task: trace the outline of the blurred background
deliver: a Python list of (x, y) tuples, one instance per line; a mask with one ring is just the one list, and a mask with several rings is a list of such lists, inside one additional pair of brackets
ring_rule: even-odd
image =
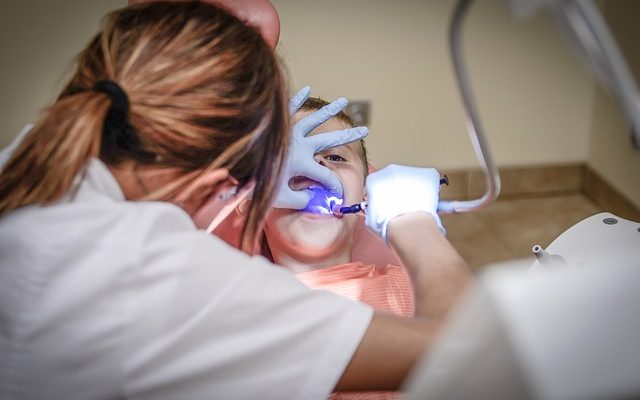
[[(501, 200), (482, 212), (445, 217), (450, 239), (474, 267), (517, 257), (526, 257), (534, 244), (548, 245), (556, 236), (581, 219), (605, 209), (625, 218), (640, 220), (640, 152), (633, 149), (629, 129), (614, 99), (600, 87), (565, 43), (545, 14), (524, 21), (512, 17), (504, 0), (484, 0), (472, 5), (464, 30), (465, 53), (488, 142), (502, 174), (504, 188)], [(395, 0), (272, 0), (282, 19), (282, 32), (278, 52), (287, 67), (291, 90), (310, 84), (314, 94), (329, 100), (342, 96), (367, 105), (370, 133), (367, 143), (373, 164), (379, 168), (391, 163), (436, 167), (451, 177), (451, 185), (443, 190), (443, 197), (461, 199), (479, 196), (485, 190), (467, 134), (465, 121), (448, 53), (447, 28), (455, 1)], [(75, 57), (99, 28), (100, 18), (110, 10), (126, 5), (126, 0), (23, 0), (0, 3), (0, 85), (0, 146), (6, 146), (25, 124), (36, 120), (40, 111), (56, 98)], [(598, 2), (638, 81), (640, 74), (640, 27), (634, 17), (640, 15), (640, 2), (632, 0), (612, 0)]]

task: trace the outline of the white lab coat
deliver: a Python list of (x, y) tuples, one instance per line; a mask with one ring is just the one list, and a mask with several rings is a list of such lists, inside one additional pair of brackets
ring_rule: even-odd
[(311, 291), (285, 271), (261, 258), (247, 256), (207, 233), (196, 230), (189, 216), (176, 206), (159, 202), (128, 202), (105, 164), (93, 159), (73, 192), (53, 205), (25, 207), (0, 218), (0, 399), (108, 399), (119, 398), (154, 399), (326, 399), (352, 356), (371, 320), (371, 308), (322, 291)]

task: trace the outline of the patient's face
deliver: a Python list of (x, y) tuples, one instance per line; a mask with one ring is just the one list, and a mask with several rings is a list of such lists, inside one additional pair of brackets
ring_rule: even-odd
[[(274, 256), (283, 251), (307, 261), (317, 261), (343, 250), (351, 252), (352, 236), (359, 216), (351, 214), (338, 218), (333, 215), (314, 214), (301, 211), (286, 209), (274, 209), (268, 217), (265, 228), (268, 241)], [(342, 182), (344, 199), (343, 205), (350, 205), (361, 202), (364, 196), (364, 166), (359, 153), (360, 143), (357, 142), (329, 149), (315, 155), (315, 160), (333, 171)], [(311, 134), (340, 130), (351, 127), (336, 118), (332, 118), (316, 129)], [(317, 183), (307, 178), (295, 178), (291, 187), (297, 190), (303, 190)], [(298, 119), (308, 114), (308, 111), (295, 115)]]

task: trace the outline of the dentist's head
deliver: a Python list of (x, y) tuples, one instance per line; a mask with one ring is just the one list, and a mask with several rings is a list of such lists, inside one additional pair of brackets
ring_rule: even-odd
[(198, 2), (159, 2), (132, 6), (115, 11), (104, 20), (102, 29), (78, 57), (76, 70), (56, 102), (50, 107), (23, 141), (0, 173), (0, 216), (27, 205), (46, 205), (57, 201), (73, 191), (74, 182), (91, 160), (97, 157), (109, 167), (127, 199), (165, 201), (177, 204), (191, 215), (211, 195), (235, 185), (255, 185), (252, 205), (245, 228), (246, 242), (252, 242), (273, 199), (288, 144), (288, 123), (286, 90), (279, 60), (258, 33), (220, 7)]
[[(264, 39), (271, 48), (275, 48), (278, 42), (280, 31), (280, 21), (276, 10), (269, 0), (203, 0), (204, 2), (216, 5), (225, 9), (249, 26), (258, 30)], [(129, 0), (129, 4), (134, 4), (151, 2), (155, 0)]]

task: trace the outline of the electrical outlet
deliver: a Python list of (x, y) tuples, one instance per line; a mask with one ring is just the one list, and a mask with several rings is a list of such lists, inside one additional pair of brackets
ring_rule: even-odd
[(350, 101), (348, 105), (345, 108), (345, 112), (353, 119), (355, 126), (367, 126), (369, 123), (369, 119), (370, 105), (369, 101)]

